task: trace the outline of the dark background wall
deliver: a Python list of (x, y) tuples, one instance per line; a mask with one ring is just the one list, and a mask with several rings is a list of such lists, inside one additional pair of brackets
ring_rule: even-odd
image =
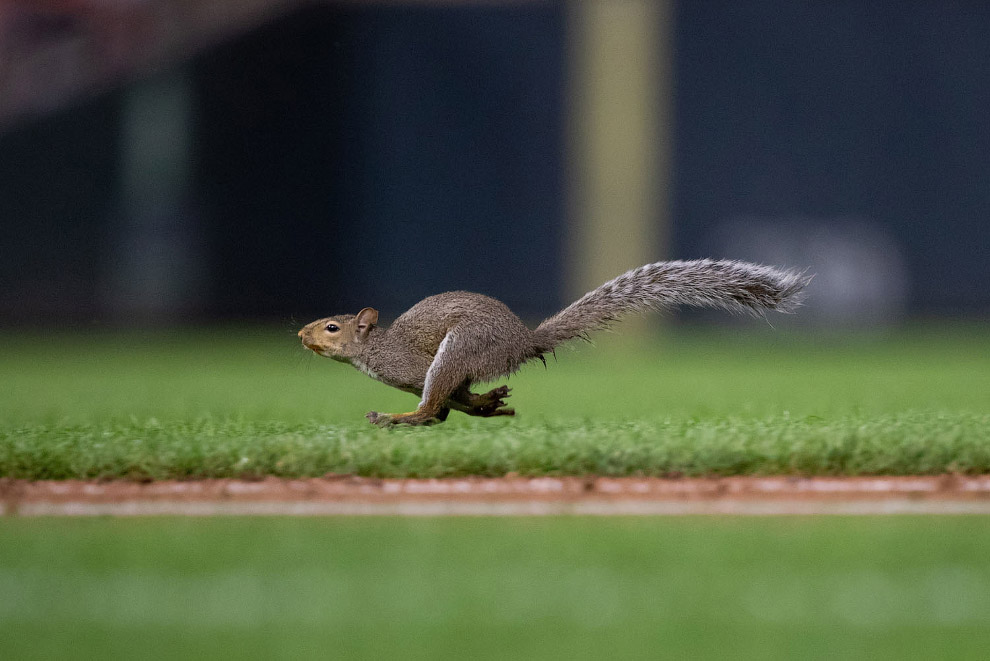
[(195, 71), (200, 91), (197, 191), (210, 221), (210, 251), (217, 263), (211, 307), (214, 314), (264, 316), (276, 309), (311, 314), (333, 309), (352, 310), (368, 305), (398, 312), (430, 293), (459, 287), (493, 293), (526, 314), (552, 307), (559, 285), (563, 202), (562, 157), (563, 12), (561, 6), (545, 5), (516, 9), (481, 7), (447, 11), (419, 8), (309, 10), (196, 59)]
[(908, 305), (912, 314), (986, 314), (990, 309), (990, 49), (990, 4), (978, 2), (789, 2), (764, 0), (743, 2), (681, 2), (678, 6), (675, 59), (677, 66), (674, 228), (676, 245), (686, 254), (705, 254), (721, 244), (719, 233), (731, 219), (745, 218), (794, 223), (814, 232), (832, 232), (847, 219), (865, 220), (900, 248), (909, 278)]
[(37, 321), (63, 317), (70, 320), (95, 318), (100, 315), (99, 292), (105, 241), (110, 230), (109, 221), (117, 211), (118, 178), (119, 96), (112, 94), (79, 105), (54, 117), (36, 121), (0, 137), (0, 322)]
[[(374, 305), (391, 317), (426, 294), (459, 287), (496, 295), (527, 318), (540, 317), (561, 304), (565, 234), (566, 8), (562, 1), (503, 7), (324, 7), (303, 9), (178, 65), (194, 83), (188, 213), (195, 220), (197, 251), (204, 263), (196, 301), (183, 320), (292, 319)], [(989, 139), (986, 119), (990, 93), (990, 7), (981, 3), (677, 2), (674, 57), (673, 257), (765, 255), (744, 240), (750, 228), (787, 239), (801, 250), (781, 253), (791, 263), (814, 258), (819, 243), (804, 242), (810, 226), (819, 238), (848, 232), (851, 218), (898, 251), (907, 275), (906, 309), (913, 314), (986, 315), (990, 310)], [(3, 230), (0, 264), (0, 324), (45, 323), (54, 317), (81, 322), (125, 321), (104, 294), (121, 214), (121, 120), (126, 88), (17, 126), (0, 135), (0, 220)]]

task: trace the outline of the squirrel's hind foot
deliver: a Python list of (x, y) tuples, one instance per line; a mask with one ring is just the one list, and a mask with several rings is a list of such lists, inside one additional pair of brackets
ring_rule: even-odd
[(489, 417), (501, 415), (515, 415), (514, 409), (506, 407), (505, 401), (499, 400), (492, 403), (478, 406), (467, 412), (471, 415), (485, 417)]
[(512, 408), (502, 407), (504, 408), (497, 408), (493, 410), (483, 413), (479, 414), (483, 417), (506, 416), (515, 416), (515, 410)]
[(510, 396), (511, 389), (507, 386), (505, 385), (495, 388), (480, 396), (492, 400), (499, 400)]
[(470, 415), (484, 417), (490, 417), (502, 415), (515, 415), (514, 409), (506, 408), (506, 403), (504, 399), (510, 397), (510, 388), (504, 385), (493, 389), (483, 394), (476, 395), (472, 393), (470, 397), (471, 405), (469, 409), (464, 411)]

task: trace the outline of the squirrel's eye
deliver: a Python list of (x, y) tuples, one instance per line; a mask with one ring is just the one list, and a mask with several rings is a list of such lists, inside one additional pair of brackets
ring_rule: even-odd
[(326, 327), (327, 331), (332, 333), (336, 332), (340, 330), (338, 326), (335, 324), (330, 323)]

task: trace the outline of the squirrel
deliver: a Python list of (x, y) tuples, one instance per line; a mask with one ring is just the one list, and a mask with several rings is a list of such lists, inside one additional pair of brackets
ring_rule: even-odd
[(510, 389), (503, 385), (480, 395), (470, 390), (472, 383), (492, 381), (516, 372), (526, 361), (541, 359), (563, 343), (578, 338), (587, 339), (590, 331), (605, 329), (625, 314), (682, 305), (716, 308), (762, 316), (767, 310), (790, 312), (800, 305), (811, 277), (802, 272), (737, 261), (704, 259), (688, 261), (663, 261), (634, 268), (591, 291), (531, 330), (503, 303), (485, 295), (457, 290), (431, 296), (414, 305), (387, 327), (378, 326), (378, 311), (368, 306), (356, 314), (330, 316), (309, 323), (298, 332), (304, 347), (318, 354), (351, 365), (377, 380), (422, 398), (415, 412), (388, 414), (371, 411), (365, 417), (380, 428), (399, 424), (424, 425), (445, 421), (451, 409), (482, 417), (514, 415), (515, 411), (505, 405)]

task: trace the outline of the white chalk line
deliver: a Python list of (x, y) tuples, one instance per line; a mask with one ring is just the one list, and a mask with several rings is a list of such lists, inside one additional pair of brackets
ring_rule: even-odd
[(833, 501), (785, 500), (715, 500), (693, 501), (639, 500), (520, 501), (503, 502), (479, 501), (353, 502), (329, 501), (262, 501), (234, 502), (137, 500), (108, 503), (74, 502), (23, 502), (14, 509), (0, 505), (0, 513), (23, 517), (84, 517), (103, 516), (126, 517), (155, 516), (386, 516), (413, 517), (474, 516), (663, 516), (728, 515), (732, 516), (831, 515), (990, 515), (990, 501), (936, 499), (928, 500), (888, 498)]

